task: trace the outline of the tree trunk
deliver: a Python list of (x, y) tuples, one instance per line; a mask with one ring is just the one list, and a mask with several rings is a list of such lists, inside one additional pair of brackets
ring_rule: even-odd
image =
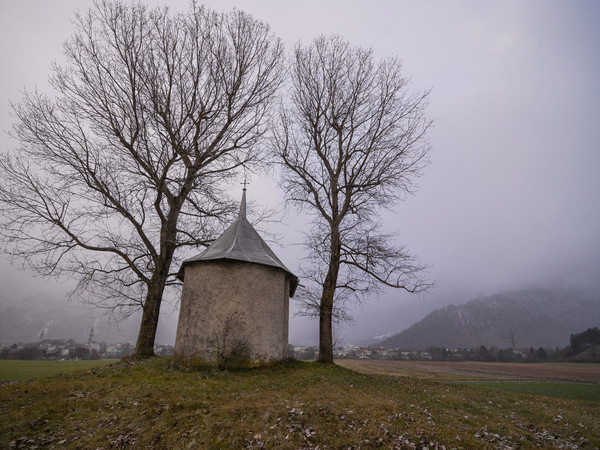
[(174, 250), (174, 246), (165, 250), (166, 255), (160, 258), (162, 261), (158, 264), (151, 282), (148, 286), (148, 290), (143, 308), (143, 313), (134, 354), (137, 357), (148, 357), (154, 355), (154, 346), (163, 294), (166, 284)]
[(319, 354), (318, 361), (325, 363), (333, 363), (333, 340), (332, 325), (334, 297), (338, 278), (340, 261), (340, 241), (338, 228), (334, 227), (331, 236), (331, 251), (328, 272), (323, 285), (323, 289), (320, 303), (319, 320)]
[(142, 318), (134, 355), (137, 357), (145, 357), (154, 356), (154, 346), (162, 299), (174, 253), (176, 248), (176, 244), (177, 224), (180, 210), (189, 192), (190, 180), (186, 180), (181, 193), (174, 200), (167, 219), (163, 224), (161, 231), (160, 249), (161, 250), (151, 282), (148, 286), (148, 290), (144, 304)]
[(332, 315), (333, 303), (329, 298), (328, 293), (324, 292), (320, 303), (319, 326), (319, 352), (318, 361), (324, 363), (333, 363), (333, 349), (332, 320)]
[(162, 301), (162, 290), (157, 283), (149, 287), (143, 309), (143, 313), (139, 332), (135, 349), (134, 356), (139, 357), (148, 357), (154, 355), (154, 347), (155, 339), (159, 316), (160, 308)]

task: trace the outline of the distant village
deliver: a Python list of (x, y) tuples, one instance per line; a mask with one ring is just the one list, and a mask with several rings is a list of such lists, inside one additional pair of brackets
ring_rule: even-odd
[[(134, 349), (134, 345), (124, 342), (109, 344), (91, 341), (86, 344), (77, 343), (72, 339), (65, 340), (55, 339), (45, 339), (38, 342), (28, 343), (0, 344), (0, 359), (41, 360), (83, 360), (106, 359), (119, 359), (131, 355)], [(433, 354), (427, 351), (408, 351), (391, 348), (365, 348), (350, 344), (348, 345), (334, 347), (334, 357), (341, 359), (380, 359), (403, 360), (433, 360)], [(301, 360), (315, 360), (318, 356), (318, 348), (313, 346), (298, 346), (290, 345), (288, 351), (290, 357)], [(174, 351), (174, 345), (155, 345), (155, 354), (159, 356), (172, 356)]]
[[(573, 355), (569, 348), (557, 349), (534, 348), (518, 350), (482, 346), (474, 349), (447, 349), (443, 347), (430, 347), (424, 350), (408, 350), (396, 348), (370, 347), (362, 347), (355, 345), (334, 346), (334, 358), (339, 359), (417, 360), (426, 361), (478, 361), (521, 362), (566, 361)], [(72, 339), (65, 340), (57, 339), (45, 339), (37, 342), (27, 343), (0, 344), (0, 359), (27, 360), (79, 360), (120, 359), (133, 353), (134, 345), (124, 342), (109, 344), (90, 341), (86, 344), (77, 343)], [(290, 345), (288, 351), (289, 357), (300, 360), (315, 360), (318, 356), (318, 348), (314, 346), (300, 346)], [(172, 356), (174, 352), (174, 346), (156, 344), (153, 350), (157, 356)]]
[[(398, 348), (374, 347), (363, 347), (351, 345), (335, 346), (333, 350), (335, 359), (368, 359), (405, 361), (474, 361), (497, 362), (531, 362), (554, 361), (566, 361), (573, 355), (569, 347), (561, 349), (540, 348), (536, 349), (532, 348), (515, 350), (511, 348), (501, 349), (501, 348), (481, 346), (477, 348), (449, 349), (442, 347), (429, 347), (423, 350), (409, 350)], [(318, 349), (314, 347), (293, 347), (293, 353), (291, 350), (289, 355), (301, 360), (316, 359), (318, 355)]]
[[(112, 344), (107, 344), (103, 342), (89, 342), (85, 344), (78, 343), (71, 339), (66, 340), (62, 339), (44, 339), (44, 340), (32, 343), (26, 343), (0, 344), (0, 359), (39, 360), (86, 360), (109, 359), (119, 359), (131, 355), (134, 349), (134, 345), (126, 342), (120, 342)], [(168, 356), (173, 355), (174, 346), (170, 345), (155, 345), (154, 350), (156, 355), (163, 356)]]
[[(562, 348), (526, 348), (520, 349), (479, 346), (474, 348), (450, 349), (430, 346), (423, 350), (409, 350), (397, 348), (377, 347), (363, 347), (351, 344), (343, 345), (334, 345), (333, 350), (334, 358), (339, 359), (417, 360), (426, 361), (473, 361), (496, 362), (532, 362), (557, 361), (600, 362), (600, 330), (596, 327), (571, 336), (571, 344)], [(8, 344), (0, 342), (0, 359), (27, 360), (80, 360), (119, 359), (133, 354), (134, 346), (126, 341), (110, 344), (94, 341), (94, 331), (92, 327), (86, 344), (78, 343), (73, 339), (44, 339), (44, 334), (40, 333), (37, 342)], [(318, 358), (318, 348), (314, 346), (300, 346), (289, 344), (288, 349), (288, 357), (300, 360), (313, 360)], [(175, 346), (155, 344), (154, 353), (158, 356), (173, 356)]]

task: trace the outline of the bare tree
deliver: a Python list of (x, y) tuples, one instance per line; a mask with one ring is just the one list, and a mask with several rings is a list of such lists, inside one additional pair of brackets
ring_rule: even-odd
[(236, 367), (250, 360), (250, 349), (248, 343), (248, 336), (246, 330), (246, 323), (239, 312), (235, 311), (224, 315), (220, 315), (216, 318), (218, 326), (216, 330), (210, 336), (214, 354), (218, 367), (222, 370), (232, 367)]
[(430, 146), (424, 136), (431, 123), (424, 113), (428, 100), (428, 92), (411, 94), (407, 87), (408, 81), (401, 76), (399, 60), (391, 59), (375, 62), (372, 51), (354, 47), (339, 37), (319, 37), (310, 46), (296, 45), (291, 64), (291, 95), (289, 103), (282, 108), (281, 120), (274, 137), (276, 160), (282, 167), (282, 184), (288, 202), (313, 216), (312, 229), (306, 235), (306, 244), (309, 251), (308, 262), (302, 269), (302, 277), (306, 286), (298, 295), (304, 307), (304, 313), (319, 317), (320, 342), (319, 361), (332, 362), (332, 321), (349, 319), (346, 302), (352, 299), (362, 301), (367, 293), (379, 293), (383, 286), (400, 288), (412, 293), (424, 292), (433, 285), (424, 278), (424, 266), (404, 249), (394, 245), (394, 235), (382, 233), (379, 214), (382, 208), (389, 208), (404, 195), (414, 191), (416, 178), (427, 163), (427, 156)]
[(265, 24), (240, 11), (219, 14), (193, 3), (187, 13), (171, 14), (167, 8), (149, 8), (141, 3), (99, 0), (87, 14), (75, 16), (75, 34), (64, 44), (65, 65), (53, 64), (49, 81), (57, 94), (53, 97), (26, 91), (20, 103), (12, 106), (17, 123), (12, 134), (22, 145), (0, 159), (0, 183), (1, 233), (5, 252), (19, 258), (43, 275), (72, 275), (80, 281), (75, 293), (85, 293), (91, 303), (108, 308), (112, 313), (126, 315), (141, 308), (143, 312), (136, 348), (136, 356), (152, 355), (159, 312), (165, 288), (174, 283), (182, 247), (206, 245), (236, 207), (225, 199), (224, 188), (237, 169), (257, 160), (272, 100), (282, 80), (282, 45)]

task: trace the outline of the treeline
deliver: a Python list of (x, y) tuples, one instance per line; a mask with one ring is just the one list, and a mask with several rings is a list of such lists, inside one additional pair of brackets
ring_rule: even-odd
[(585, 331), (581, 333), (570, 336), (570, 347), (572, 351), (575, 355), (581, 354), (587, 352), (591, 353), (595, 353), (596, 347), (600, 345), (600, 330), (597, 326), (593, 328), (590, 328)]
[(430, 357), (429, 359), (436, 361), (470, 361), (493, 362), (561, 362), (568, 361), (571, 356), (570, 347), (552, 349), (543, 347), (524, 349), (500, 348), (492, 346), (489, 348), (483, 345), (478, 348), (470, 349), (455, 349), (451, 350), (443, 347), (427, 347), (426, 352)]
[(572, 334), (570, 338), (570, 345), (562, 348), (547, 348), (541, 347), (515, 350), (511, 348), (502, 348), (481, 346), (474, 349), (461, 349), (449, 350), (443, 347), (427, 347), (426, 352), (432, 360), (449, 361), (473, 361), (498, 362), (600, 362), (600, 330), (597, 326), (576, 334)]

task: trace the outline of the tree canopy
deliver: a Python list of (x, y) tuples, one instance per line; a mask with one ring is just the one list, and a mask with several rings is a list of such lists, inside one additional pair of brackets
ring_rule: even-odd
[(152, 354), (159, 311), (165, 288), (175, 280), (181, 248), (208, 244), (235, 208), (226, 198), (224, 187), (238, 169), (261, 158), (260, 140), (266, 129), (271, 102), (283, 78), (282, 66), (283, 46), (265, 24), (240, 11), (218, 13), (193, 3), (186, 13), (171, 13), (168, 9), (104, 0), (74, 19), (75, 33), (64, 45), (65, 64), (53, 64), (49, 80), (55, 95), (26, 91), (20, 102), (12, 105), (16, 122), (12, 134), (22, 145), (0, 158), (0, 231), (4, 251), (21, 259), (42, 275), (71, 275), (79, 281), (76, 291), (88, 301), (123, 315), (140, 308), (144, 311), (135, 353), (142, 355)]
[(324, 362), (332, 362), (332, 320), (349, 320), (345, 306), (349, 299), (362, 299), (366, 293), (378, 293), (383, 286), (398, 288), (411, 292), (423, 292), (433, 285), (424, 278), (425, 266), (403, 248), (395, 245), (395, 235), (382, 232), (380, 210), (390, 207), (404, 195), (415, 190), (415, 181), (428, 161), (427, 157), (430, 146), (424, 135), (432, 124), (425, 114), (429, 93), (411, 93), (408, 88), (408, 80), (402, 76), (399, 59), (393, 58), (376, 61), (372, 50), (352, 46), (341, 37), (318, 37), (311, 45), (296, 45), (290, 62), (291, 90), (289, 99), (283, 106), (280, 121), (273, 140), (276, 163), (283, 169), (282, 185), (288, 202), (311, 215), (313, 228), (305, 235), (309, 255), (300, 276), (307, 288), (298, 292), (307, 314), (318, 316), (320, 321), (320, 342), (319, 359)]

